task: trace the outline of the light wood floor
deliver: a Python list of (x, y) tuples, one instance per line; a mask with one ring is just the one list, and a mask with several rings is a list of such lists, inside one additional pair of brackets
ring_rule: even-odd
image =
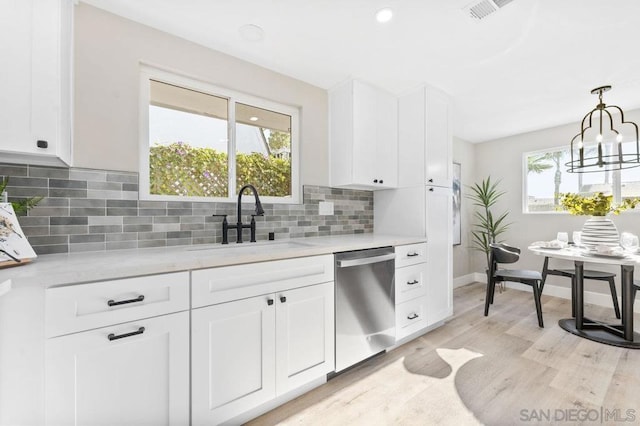
[[(640, 350), (627, 350), (597, 343), (572, 335), (558, 327), (557, 320), (570, 317), (570, 304), (568, 300), (547, 296), (542, 297), (545, 329), (538, 329), (531, 293), (510, 289), (496, 295), (488, 317), (483, 316), (485, 284), (476, 283), (454, 290), (454, 317), (443, 326), (390, 352), (375, 358), (334, 378), (324, 385), (252, 421), (249, 425), (297, 424), (302, 425), (375, 425), (484, 424), (488, 425), (543, 424), (600, 424), (603, 409), (611, 412), (602, 424), (620, 424), (633, 413), (635, 420), (624, 424), (640, 424)], [(483, 355), (464, 363), (453, 379), (450, 366), (436, 352), (437, 348), (466, 349)], [(615, 322), (613, 310), (586, 304), (585, 312), (591, 319), (604, 319)], [(455, 387), (456, 400), (443, 400), (434, 383)], [(572, 416), (599, 417), (594, 421), (567, 421)], [(640, 324), (640, 318), (636, 315), (636, 324)], [(612, 417), (617, 412), (617, 420)]]

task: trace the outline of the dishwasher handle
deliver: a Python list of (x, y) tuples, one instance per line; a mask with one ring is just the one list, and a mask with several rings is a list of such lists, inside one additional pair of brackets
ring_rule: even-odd
[(366, 265), (386, 261), (395, 259), (396, 256), (394, 252), (390, 254), (387, 254), (378, 256), (366, 257), (357, 259), (343, 260), (336, 260), (337, 267), (348, 267)]

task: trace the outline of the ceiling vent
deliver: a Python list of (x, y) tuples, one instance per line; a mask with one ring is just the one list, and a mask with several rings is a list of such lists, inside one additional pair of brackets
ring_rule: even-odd
[(488, 17), (501, 8), (514, 1), (515, 0), (481, 0), (479, 1), (475, 1), (465, 6), (462, 10), (465, 14), (475, 21), (480, 21)]

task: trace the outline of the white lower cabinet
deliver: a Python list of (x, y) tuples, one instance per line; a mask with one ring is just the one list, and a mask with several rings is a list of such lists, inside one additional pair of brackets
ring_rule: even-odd
[(47, 425), (189, 425), (189, 312), (180, 312), (172, 314), (155, 317), (48, 339), (46, 343), (46, 413)]
[(400, 341), (410, 335), (428, 326), (428, 318), (426, 294), (430, 283), (428, 275), (427, 250), (427, 243), (420, 243), (396, 247), (395, 291), (396, 331), (396, 341)]
[(334, 370), (334, 312), (333, 303), (334, 285), (332, 281), (248, 298), (192, 310), (192, 421), (194, 425), (213, 425), (226, 421), (276, 397), (321, 377)]

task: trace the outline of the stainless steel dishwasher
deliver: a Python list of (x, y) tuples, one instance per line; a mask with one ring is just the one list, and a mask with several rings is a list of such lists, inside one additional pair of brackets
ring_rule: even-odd
[(394, 283), (395, 255), (393, 247), (381, 248), (335, 253), (335, 329), (336, 372), (343, 370), (395, 344), (395, 287)]

